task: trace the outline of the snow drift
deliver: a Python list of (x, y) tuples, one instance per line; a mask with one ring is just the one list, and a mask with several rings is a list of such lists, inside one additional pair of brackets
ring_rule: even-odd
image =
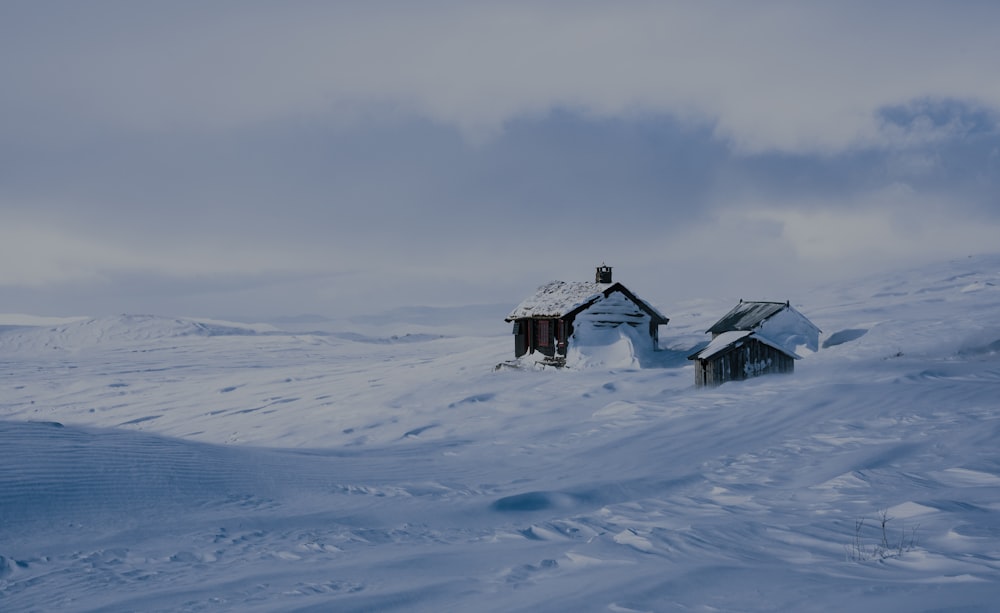
[(614, 327), (599, 327), (588, 325), (586, 321), (582, 321), (577, 326), (567, 353), (566, 366), (572, 368), (596, 368), (627, 369), (640, 367), (644, 357), (648, 361), (652, 351), (648, 334), (642, 335), (633, 326), (621, 325)]

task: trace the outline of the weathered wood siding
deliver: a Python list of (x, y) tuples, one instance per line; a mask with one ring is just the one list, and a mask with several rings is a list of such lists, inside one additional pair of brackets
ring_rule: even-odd
[(550, 357), (555, 356), (557, 352), (565, 356), (566, 351), (566, 324), (563, 320), (547, 318), (522, 318), (514, 322), (512, 331), (515, 337), (515, 356), (520, 357), (527, 353), (537, 351)]
[(790, 373), (794, 371), (794, 360), (791, 356), (752, 337), (749, 337), (738, 342), (735, 346), (709, 358), (695, 360), (695, 370), (696, 386), (716, 386), (728, 381), (735, 381), (766, 374), (777, 373)]

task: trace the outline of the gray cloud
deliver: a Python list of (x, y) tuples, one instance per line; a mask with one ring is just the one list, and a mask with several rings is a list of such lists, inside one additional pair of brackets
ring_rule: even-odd
[(295, 116), (336, 115), (349, 122), (373, 101), (459, 127), (479, 138), (497, 134), (509, 119), (559, 106), (607, 117), (641, 110), (712, 120), (719, 134), (745, 149), (828, 150), (886, 140), (875, 114), (878, 109), (920, 97), (951, 96), (1000, 107), (1000, 85), (987, 78), (998, 50), (993, 28), (1000, 11), (994, 3), (965, 3), (960, 11), (944, 11), (936, 3), (740, 4), (721, 6), (602, 3), (419, 3), (206, 3), (181, 1), (154, 5), (129, 3), (15, 3), (4, 10), (3, 55), (19, 59), (3, 68), (9, 110), (35, 117), (34, 129), (43, 130), (49, 115), (152, 132), (188, 127), (211, 130)]
[[(988, 79), (997, 50), (993, 3), (970, 4), (949, 13), (933, 3), (809, 5), (662, 6), (654, 3), (476, 4), (424, 3), (65, 3), (7, 3), (0, 7), (0, 58), (0, 113), (0, 282), (12, 304), (36, 310), (104, 311), (182, 309), (188, 314), (218, 315), (255, 305), (261, 314), (307, 310), (361, 312), (378, 305), (503, 302), (550, 278), (584, 278), (604, 259), (647, 287), (686, 287), (685, 292), (726, 292), (754, 283), (773, 287), (863, 269), (866, 265), (990, 248), (1000, 223), (996, 201), (1000, 178), (999, 85)], [(769, 271), (753, 278), (741, 265)]]

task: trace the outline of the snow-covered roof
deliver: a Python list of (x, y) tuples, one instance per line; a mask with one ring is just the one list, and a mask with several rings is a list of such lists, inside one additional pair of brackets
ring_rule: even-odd
[(750, 330), (768, 318), (789, 306), (786, 302), (741, 302), (711, 327), (707, 332), (715, 334), (739, 330)]
[(707, 359), (724, 351), (730, 347), (749, 337), (753, 337), (762, 343), (785, 353), (796, 359), (802, 359), (798, 355), (777, 343), (772, 341), (761, 335), (750, 331), (733, 330), (721, 333), (717, 336), (703, 349), (689, 356), (689, 359)]
[(645, 301), (638, 297), (618, 282), (613, 283), (553, 281), (539, 287), (533, 295), (519, 304), (504, 320), (509, 321), (525, 318), (562, 318), (590, 305), (618, 290), (643, 310), (648, 313), (654, 323), (665, 325), (670, 320)]
[(753, 333), (746, 331), (728, 331), (720, 334), (710, 342), (707, 346), (695, 353), (689, 356), (689, 359), (706, 359), (714, 355), (739, 340)]
[(575, 282), (553, 281), (539, 287), (534, 294), (519, 304), (507, 317), (507, 321), (531, 317), (543, 317), (560, 318), (582, 306), (592, 302), (602, 296), (604, 291), (614, 285), (594, 282)]

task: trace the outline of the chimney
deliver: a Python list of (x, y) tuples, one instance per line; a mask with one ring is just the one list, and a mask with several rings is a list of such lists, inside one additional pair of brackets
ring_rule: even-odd
[(596, 268), (595, 282), (600, 283), (608, 284), (612, 283), (612, 267), (603, 264)]

